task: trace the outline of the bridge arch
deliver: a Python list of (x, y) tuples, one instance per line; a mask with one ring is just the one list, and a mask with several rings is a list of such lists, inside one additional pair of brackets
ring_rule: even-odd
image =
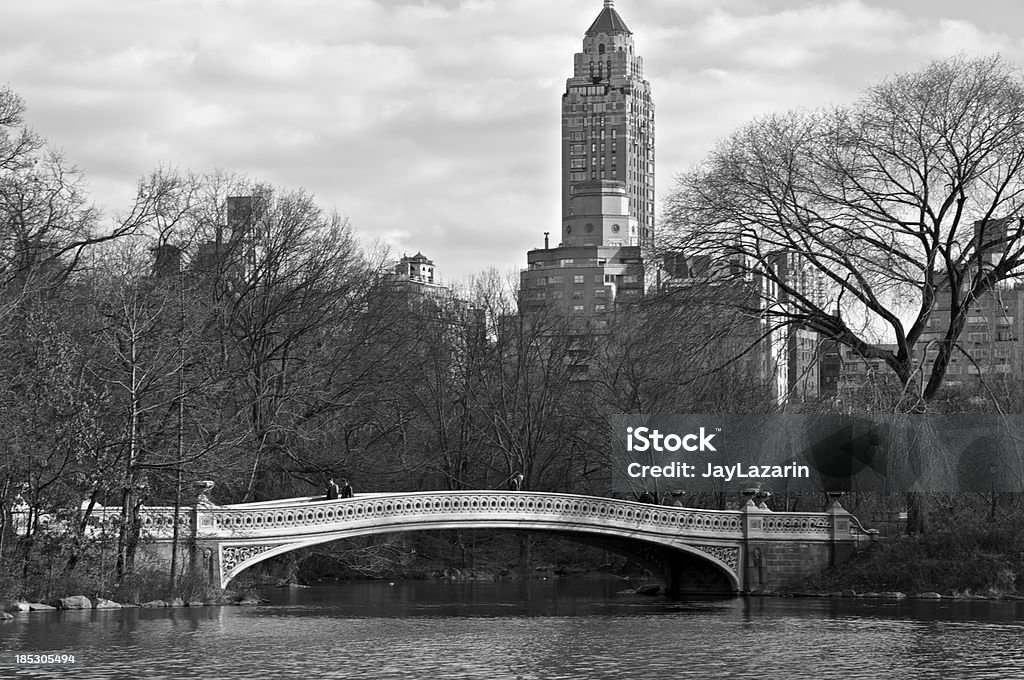
[(336, 541), (363, 536), (438, 530), (448, 531), (464, 529), (510, 531), (524, 531), (558, 537), (610, 551), (633, 560), (660, 578), (667, 588), (672, 584), (673, 570), (684, 568), (688, 562), (696, 561), (709, 567), (719, 574), (723, 587), (714, 589), (708, 592), (734, 592), (740, 589), (739, 577), (734, 568), (722, 560), (724, 553), (716, 555), (668, 537), (654, 536), (640, 538), (619, 535), (597, 528), (578, 528), (568, 530), (557, 522), (520, 520), (513, 525), (506, 521), (468, 520), (462, 521), (445, 521), (401, 523), (384, 526), (339, 529), (310, 536), (277, 542), (260, 543), (225, 541), (221, 543), (221, 588), (225, 587), (245, 570), (269, 559), (294, 551)]
[(558, 535), (632, 557), (663, 577), (669, 586), (672, 572), (686, 561), (698, 561), (720, 572), (729, 591), (740, 589), (738, 569), (742, 538), (740, 513), (667, 507), (614, 499), (552, 493), (467, 491), (361, 495), (355, 498), (328, 501), (314, 498), (208, 508), (208, 538), (218, 546), (222, 587), (250, 566), (293, 550), (350, 537), (421, 530), (479, 529), (528, 531)]

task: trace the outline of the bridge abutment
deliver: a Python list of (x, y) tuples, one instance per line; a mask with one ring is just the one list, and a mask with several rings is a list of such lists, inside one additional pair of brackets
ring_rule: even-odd
[[(851, 514), (836, 501), (825, 513), (803, 516), (793, 516), (788, 513), (774, 513), (749, 501), (743, 508), (743, 550), (742, 589), (748, 592), (766, 592), (794, 585), (803, 579), (845, 562), (858, 550), (858, 541), (851, 529)], [(823, 534), (827, 536), (827, 540), (821, 540)]]

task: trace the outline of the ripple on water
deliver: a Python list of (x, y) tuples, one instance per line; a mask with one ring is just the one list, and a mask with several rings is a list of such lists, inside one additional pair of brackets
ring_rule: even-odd
[[(405, 584), (359, 583), (274, 594), (274, 606), (34, 614), (0, 626), (0, 649), (9, 650), (0, 661), (0, 677), (135, 678), (328, 678), (525, 679), (662, 677), (683, 678), (846, 678), (851, 679), (1024, 678), (1024, 628), (1015, 621), (1022, 612), (1012, 603), (995, 603), (986, 608), (958, 609), (931, 603), (907, 603), (896, 606), (850, 602), (766, 600), (728, 600), (676, 603), (611, 595), (612, 590), (509, 584), (467, 587), (433, 583)], [(34, 653), (75, 651), (79, 663), (58, 669), (12, 665), (11, 652)]]

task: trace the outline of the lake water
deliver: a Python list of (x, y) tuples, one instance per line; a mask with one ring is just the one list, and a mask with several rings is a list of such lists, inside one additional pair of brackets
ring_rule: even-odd
[[(261, 606), (34, 613), (0, 625), (0, 677), (121, 678), (319, 678), (616, 678), (834, 678), (897, 679), (1024, 678), (1024, 603), (743, 598), (670, 602), (657, 598), (615, 594), (627, 585), (615, 580), (557, 580), (549, 581), (456, 584), (432, 582), (344, 582), (305, 589), (268, 589), (261, 593), (270, 603)], [(55, 654), (75, 654), (74, 664), (16, 663), (15, 654)]]

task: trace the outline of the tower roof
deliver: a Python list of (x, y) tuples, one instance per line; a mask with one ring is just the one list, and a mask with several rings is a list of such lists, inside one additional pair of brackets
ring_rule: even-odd
[(631, 32), (614, 8), (614, 0), (604, 0), (604, 6), (601, 12), (587, 31), (585, 35), (590, 36), (600, 33), (624, 33), (631, 34)]

